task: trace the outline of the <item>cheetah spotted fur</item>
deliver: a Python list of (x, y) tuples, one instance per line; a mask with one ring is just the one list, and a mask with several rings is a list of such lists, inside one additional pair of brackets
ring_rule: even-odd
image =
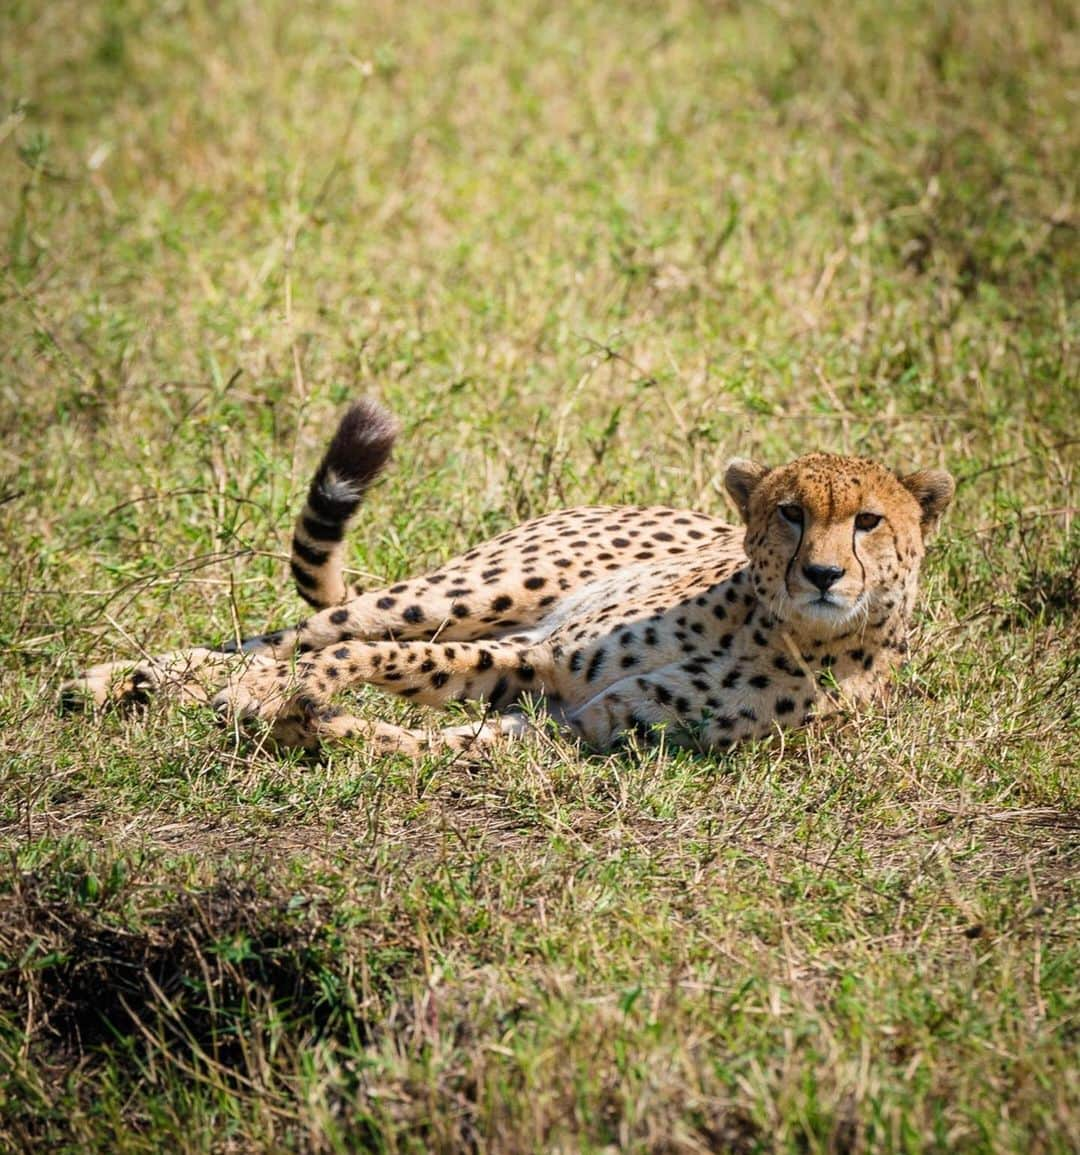
[[(814, 716), (879, 697), (904, 656), (925, 542), (954, 493), (952, 477), (934, 469), (899, 477), (871, 460), (814, 453), (774, 469), (743, 459), (729, 463), (724, 481), (746, 527), (743, 531), (701, 512), (655, 507), (582, 507), (540, 517), (482, 544), (426, 575), (371, 592), (350, 591), (342, 577), (343, 542), (346, 525), (389, 458), (397, 430), (393, 419), (372, 401), (360, 401), (346, 413), (313, 479), (292, 543), (292, 569), (299, 593), (318, 610), (299, 625), (220, 647), (183, 650), (144, 661), (98, 665), (64, 686), (61, 700), (69, 706), (143, 700), (154, 691), (171, 689), (187, 700), (210, 702), (225, 715), (268, 722), (278, 743), (312, 748), (328, 738), (356, 736), (414, 757), (435, 749), (461, 749), (529, 730), (524, 714), (514, 706), (529, 697), (560, 725), (598, 750), (633, 732), (713, 751), (803, 724)], [(486, 721), (429, 732), (355, 718), (333, 702), (341, 690), (366, 683), (426, 706), (469, 700), (487, 704)]]

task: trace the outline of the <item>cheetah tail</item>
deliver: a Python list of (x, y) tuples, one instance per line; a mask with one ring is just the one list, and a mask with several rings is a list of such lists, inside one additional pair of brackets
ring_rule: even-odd
[(378, 477), (389, 459), (398, 428), (394, 417), (372, 399), (354, 402), (342, 418), (311, 483), (306, 503), (295, 526), (291, 552), (291, 570), (300, 596), (314, 607), (321, 608), (346, 601), (352, 594), (342, 574), (343, 539), (348, 523), (357, 510), (365, 493)]

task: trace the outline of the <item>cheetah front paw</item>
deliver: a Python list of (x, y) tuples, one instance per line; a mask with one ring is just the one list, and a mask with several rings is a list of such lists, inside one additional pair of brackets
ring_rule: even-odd
[(161, 692), (175, 694), (182, 701), (204, 704), (210, 700), (214, 683), (220, 684), (222, 669), (235, 664), (235, 658), (221, 651), (204, 648), (194, 648), (134, 661), (107, 662), (91, 667), (78, 676), (63, 683), (60, 688), (59, 703), (62, 710), (73, 711), (114, 706), (145, 705), (153, 695)]

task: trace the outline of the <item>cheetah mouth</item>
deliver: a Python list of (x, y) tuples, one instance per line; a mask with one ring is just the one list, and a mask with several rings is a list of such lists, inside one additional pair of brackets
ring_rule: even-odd
[(852, 604), (849, 599), (840, 597), (832, 593), (814, 591), (813, 593), (805, 592), (792, 598), (793, 603), (802, 611), (818, 611), (823, 609), (831, 611), (848, 611)]
[(819, 625), (842, 626), (858, 613), (860, 608), (860, 599), (843, 597), (830, 592), (818, 593), (816, 590), (813, 596), (806, 594), (793, 600), (796, 613), (805, 620)]

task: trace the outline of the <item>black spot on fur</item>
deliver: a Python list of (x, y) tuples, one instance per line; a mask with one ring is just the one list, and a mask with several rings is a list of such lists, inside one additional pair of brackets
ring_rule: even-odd
[(636, 713), (631, 713), (630, 718), (630, 730), (636, 737), (642, 740), (651, 740), (652, 724), (642, 716)]

